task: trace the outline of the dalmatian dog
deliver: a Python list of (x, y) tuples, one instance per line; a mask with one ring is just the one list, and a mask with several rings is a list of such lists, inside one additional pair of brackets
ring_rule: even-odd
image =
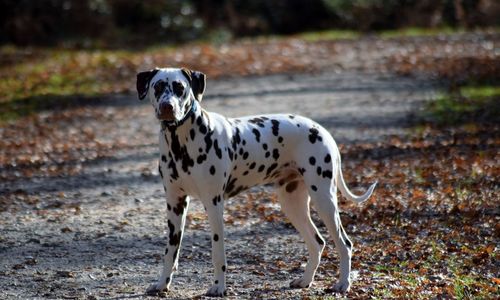
[(308, 118), (290, 114), (278, 114), (232, 118), (227, 118), (219, 114), (205, 111), (200, 105), (206, 84), (206, 74), (184, 68), (157, 68), (137, 74), (137, 92), (140, 99), (148, 98), (154, 108), (155, 115), (161, 124), (159, 135), (160, 158), (159, 163), (159, 173), (162, 179), (166, 195), (167, 209), (168, 241), (163, 258), (163, 269), (157, 282), (148, 288), (147, 293), (153, 294), (170, 289), (173, 271), (177, 265), (188, 206), (191, 198), (199, 198), (206, 209), (211, 230), (212, 256), (215, 279), (206, 296), (223, 296), (226, 292), (225, 274), (227, 270), (224, 242), (223, 205), (225, 200), (251, 187), (261, 184), (274, 184), (277, 190), (279, 201), (283, 211), (305, 241), (308, 251), (308, 261), (303, 276), (290, 282), (291, 288), (305, 288), (311, 286), (325, 245), (325, 241), (310, 218), (309, 205), (311, 199), (332, 237), (340, 259), (340, 279), (333, 287), (334, 291), (347, 292), (352, 282), (350, 278), (352, 245), (341, 223), (337, 201), (337, 186), (344, 197), (359, 203), (370, 197), (377, 183), (371, 185), (365, 194), (358, 196), (350, 192), (342, 176), (340, 154), (335, 142), (327, 130)]

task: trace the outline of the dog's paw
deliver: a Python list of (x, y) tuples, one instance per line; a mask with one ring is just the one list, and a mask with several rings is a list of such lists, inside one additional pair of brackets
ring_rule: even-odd
[(226, 291), (224, 286), (217, 284), (215, 284), (207, 291), (206, 296), (211, 297), (222, 297), (227, 295)]
[(148, 295), (157, 295), (162, 292), (167, 291), (168, 291), (168, 288), (166, 284), (165, 283), (163, 284), (156, 283), (151, 285), (147, 288), (146, 293)]
[(290, 287), (293, 288), (308, 288), (310, 287), (312, 282), (311, 280), (307, 280), (303, 278), (299, 278), (290, 282)]
[(331, 288), (332, 292), (343, 293), (347, 292), (351, 289), (350, 288), (351, 283), (348, 281), (344, 281), (346, 282), (339, 282), (337, 283)]

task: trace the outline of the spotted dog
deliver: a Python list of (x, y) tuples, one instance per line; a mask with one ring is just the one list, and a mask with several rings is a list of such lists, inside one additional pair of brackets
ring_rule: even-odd
[(307, 246), (309, 257), (303, 276), (290, 282), (291, 288), (305, 288), (311, 285), (325, 245), (325, 241), (311, 220), (309, 212), (309, 203), (311, 199), (334, 241), (340, 257), (340, 279), (332, 288), (336, 291), (344, 292), (349, 290), (351, 283), (350, 277), (352, 244), (342, 226), (337, 203), (337, 186), (346, 198), (359, 203), (369, 199), (377, 183), (372, 185), (364, 195), (356, 196), (350, 192), (342, 176), (340, 155), (334, 139), (323, 127), (307, 118), (290, 114), (277, 114), (236, 118), (227, 118), (219, 114), (205, 111), (200, 105), (207, 80), (203, 73), (182, 68), (159, 68), (137, 74), (137, 88), (139, 99), (149, 98), (154, 108), (156, 117), (160, 122), (159, 143), (160, 150), (159, 171), (165, 190), (167, 202), (168, 243), (163, 258), (163, 269), (157, 282), (148, 288), (148, 294), (169, 289), (173, 271), (177, 265), (187, 210), (191, 197), (200, 199), (206, 209), (212, 233), (212, 256), (215, 278), (206, 295), (213, 296), (223, 296), (226, 290), (225, 274), (227, 270), (224, 242), (223, 201), (257, 184), (275, 184), (282, 210), (304, 239)]

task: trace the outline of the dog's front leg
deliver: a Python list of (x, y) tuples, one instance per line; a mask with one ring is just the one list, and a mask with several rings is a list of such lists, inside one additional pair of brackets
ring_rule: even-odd
[(211, 227), (212, 235), (211, 239), (212, 241), (212, 259), (214, 267), (214, 271), (215, 279), (214, 284), (206, 293), (207, 296), (218, 297), (224, 296), (226, 292), (225, 280), (226, 264), (224, 241), (224, 236), (223, 201), (223, 195), (217, 195), (212, 199), (205, 201), (204, 204), (206, 208), (209, 221)]
[(147, 289), (147, 294), (154, 294), (161, 291), (168, 290), (172, 279), (172, 275), (174, 268), (176, 268), (178, 261), (180, 247), (182, 239), (186, 216), (189, 203), (189, 197), (184, 195), (180, 196), (174, 193), (167, 193), (167, 216), (168, 236), (168, 240), (163, 259), (163, 269), (158, 281)]

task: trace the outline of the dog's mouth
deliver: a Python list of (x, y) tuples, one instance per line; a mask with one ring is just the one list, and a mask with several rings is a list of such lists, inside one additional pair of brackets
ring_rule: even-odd
[(174, 110), (161, 110), (157, 112), (156, 116), (159, 121), (176, 121), (176, 115)]
[(176, 120), (173, 114), (161, 114), (156, 116), (159, 121), (174, 121)]

